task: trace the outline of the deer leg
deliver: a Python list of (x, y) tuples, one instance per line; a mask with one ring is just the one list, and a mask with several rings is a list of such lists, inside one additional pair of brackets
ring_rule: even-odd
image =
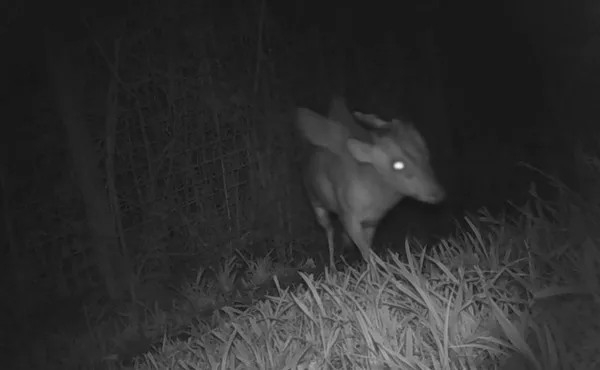
[(345, 247), (351, 246), (354, 244), (348, 233), (344, 229), (344, 231), (342, 234), (342, 242), (344, 246)]
[(375, 226), (369, 225), (365, 225), (363, 222), (363, 232), (365, 236), (365, 239), (369, 246), (372, 248), (373, 240), (376, 228)]
[(365, 232), (360, 219), (351, 215), (344, 217), (343, 222), (345, 229), (349, 236), (359, 249), (364, 260), (369, 264), (370, 262), (370, 257), (371, 241), (373, 232)]
[(334, 257), (334, 228), (332, 224), (329, 212), (325, 209), (317, 206), (313, 206), (314, 211), (316, 215), (317, 220), (320, 226), (324, 229), (326, 233), (329, 252), (329, 262), (331, 270), (335, 270)]

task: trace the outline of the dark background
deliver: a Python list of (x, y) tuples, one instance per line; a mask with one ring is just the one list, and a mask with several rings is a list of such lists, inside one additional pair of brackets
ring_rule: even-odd
[[(280, 1), (257, 1), (179, 1), (169, 2), (12, 2), (2, 31), (3, 111), (2, 119), (4, 238), (12, 246), (3, 259), (6, 283), (19, 275), (26, 292), (43, 291), (43, 297), (31, 298), (30, 308), (62, 296), (81, 296), (102, 285), (96, 269), (80, 261), (89, 251), (85, 205), (76, 181), (67, 136), (48, 81), (47, 55), (69, 50), (75, 77), (85, 82), (82, 113), (100, 159), (97, 170), (103, 172), (107, 86), (114, 73), (107, 61), (115, 61), (114, 42), (120, 40), (115, 177), (121, 210), (122, 240), (128, 239), (132, 268), (146, 274), (159, 271), (168, 277), (180, 268), (172, 253), (192, 249), (190, 240), (201, 240), (187, 261), (209, 261), (206, 256), (237, 248), (254, 252), (291, 244), (312, 256), (324, 251), (325, 236), (317, 226), (299, 185), (303, 146), (294, 131), (292, 112), (301, 105), (324, 113), (333, 93), (346, 96), (351, 109), (412, 120), (427, 139), (436, 172), (449, 193), (447, 203), (431, 207), (412, 201), (402, 202), (383, 222), (378, 233), (397, 241), (410, 233), (431, 242), (454, 231), (454, 221), (485, 206), (493, 212), (511, 212), (508, 200), (520, 205), (527, 201), (531, 183), (536, 181), (538, 192), (550, 200), (556, 195), (544, 178), (517, 163), (526, 162), (576, 188), (573, 157), (576, 145), (593, 144), (596, 136), (598, 23), (589, 1), (409, 1), (396, 2)], [(166, 158), (189, 158), (214, 151), (203, 141), (217, 132), (214, 120), (228, 139), (219, 144), (219, 152), (243, 152), (250, 159), (237, 179), (250, 187), (239, 187), (233, 216), (215, 205), (232, 202), (231, 196), (189, 198), (201, 188), (194, 179), (213, 174), (206, 188), (230, 188), (219, 182), (221, 167), (190, 161), (147, 181), (145, 163), (159, 163)], [(151, 161), (135, 149), (144, 139), (152, 142)], [(45, 48), (44, 35), (54, 35), (62, 49)], [(256, 140), (255, 145), (239, 147), (238, 135)], [(172, 155), (173, 143), (186, 143), (186, 148)], [(68, 288), (58, 289), (57, 275), (68, 281)], [(142, 138), (140, 116), (151, 135)], [(262, 43), (258, 42), (258, 24), (264, 24)], [(183, 123), (191, 125), (190, 131), (176, 131)], [(152, 249), (151, 264), (142, 256)], [(142, 163), (134, 175), (131, 163)], [(152, 183), (155, 193), (146, 192)]]

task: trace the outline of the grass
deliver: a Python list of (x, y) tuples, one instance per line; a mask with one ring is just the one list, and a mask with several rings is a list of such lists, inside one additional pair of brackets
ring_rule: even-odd
[(519, 210), (519, 217), (495, 218), (483, 211), (477, 219), (466, 219), (464, 228), (427, 251), (406, 240), (404, 254), (391, 253), (383, 259), (374, 255), (374, 264), (371, 270), (350, 267), (339, 273), (315, 274), (310, 261), (295, 267), (277, 265), (268, 257), (252, 260), (237, 256), (224, 261), (213, 276), (199, 268), (196, 278), (183, 283), (170, 306), (139, 307), (129, 306), (127, 313), (88, 327), (89, 331), (76, 341), (71, 349), (73, 354), (92, 348), (84, 357), (88, 367), (115, 367), (124, 360), (138, 369), (501, 369), (590, 369), (600, 367), (600, 330), (598, 276), (600, 253), (594, 235), (598, 209), (594, 200), (581, 205), (582, 197), (561, 187), (561, 199), (554, 204), (537, 199)]

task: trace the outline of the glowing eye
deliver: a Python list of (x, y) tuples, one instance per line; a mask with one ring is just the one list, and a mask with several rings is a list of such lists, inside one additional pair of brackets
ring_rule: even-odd
[(403, 170), (405, 168), (405, 164), (401, 161), (395, 161), (393, 164), (394, 171), (395, 170)]

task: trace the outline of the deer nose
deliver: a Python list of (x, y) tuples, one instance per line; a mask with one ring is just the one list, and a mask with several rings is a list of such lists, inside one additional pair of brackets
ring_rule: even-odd
[(426, 201), (428, 203), (434, 203), (432, 204), (438, 203), (444, 200), (446, 196), (446, 193), (443, 187), (438, 185), (433, 190), (433, 191), (428, 194)]

